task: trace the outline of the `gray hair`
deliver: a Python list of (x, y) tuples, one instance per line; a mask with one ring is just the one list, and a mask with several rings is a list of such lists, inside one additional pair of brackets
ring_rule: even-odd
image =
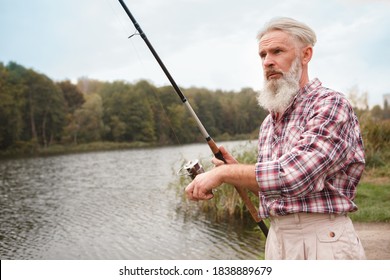
[(303, 23), (298, 21), (291, 18), (283, 17), (279, 17), (273, 19), (266, 24), (265, 25), (262, 30), (259, 31), (256, 38), (260, 41), (260, 40), (265, 34), (269, 32), (278, 30), (287, 33), (291, 35), (300, 42), (306, 45), (314, 46), (316, 42), (316, 35), (314, 31), (310, 27)]

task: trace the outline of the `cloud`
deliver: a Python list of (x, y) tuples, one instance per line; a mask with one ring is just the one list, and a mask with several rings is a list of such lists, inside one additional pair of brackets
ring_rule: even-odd
[[(371, 103), (382, 103), (382, 93), (390, 92), (390, 85), (388, 81), (390, 54), (388, 46), (390, 42), (390, 1), (336, 0), (323, 1), (281, 0), (272, 2), (261, 0), (227, 1), (220, 0), (134, 0), (125, 2), (149, 38), (156, 50), (180, 85), (216, 88), (231, 90), (249, 86), (258, 89), (262, 83), (262, 73), (257, 51), (256, 34), (266, 21), (276, 16), (289, 16), (305, 22), (317, 32), (318, 41), (310, 68), (312, 77), (317, 76), (328, 86), (344, 92), (355, 85), (369, 92)], [(104, 80), (124, 79), (130, 81), (148, 79), (159, 85), (169, 83), (140, 37), (126, 38), (136, 30), (119, 3), (111, 0), (57, 1), (42, 0), (28, 1), (2, 0), (0, 4), (0, 33), (2, 40), (0, 47), (0, 61), (5, 62), (12, 60), (42, 72), (54, 79), (76, 79), (82, 76)]]

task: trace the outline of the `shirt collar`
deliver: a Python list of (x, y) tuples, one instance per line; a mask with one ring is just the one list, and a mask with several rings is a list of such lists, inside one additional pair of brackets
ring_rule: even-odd
[(305, 95), (311, 92), (322, 85), (321, 81), (317, 78), (314, 78), (314, 79), (310, 81), (303, 87), (299, 90), (297, 95), (296, 96), (294, 100), (297, 99), (302, 100), (300, 99), (304, 99)]
[(314, 90), (322, 85), (321, 81), (317, 78), (312, 79), (314, 80), (309, 81), (306, 85), (299, 89), (297, 94), (293, 99), (293, 100), (286, 111), (293, 106), (295, 102), (304, 100), (307, 95)]

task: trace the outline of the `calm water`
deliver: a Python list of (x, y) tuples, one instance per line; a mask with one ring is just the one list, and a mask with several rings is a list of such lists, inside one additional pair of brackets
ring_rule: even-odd
[[(241, 222), (230, 223), (211, 220), (201, 215), (194, 215), (185, 210), (192, 207), (183, 207), (183, 202), (176, 189), (168, 184), (178, 181), (176, 172), (180, 167), (182, 162), (198, 158), (207, 162), (211, 157), (207, 144), (200, 144), (176, 147), (122, 151), (102, 152), (31, 159), (0, 160), (0, 259), (257, 259), (263, 250), (264, 246), (261, 234)], [(228, 142), (223, 144), (231, 149), (237, 146), (241, 147), (244, 142)]]

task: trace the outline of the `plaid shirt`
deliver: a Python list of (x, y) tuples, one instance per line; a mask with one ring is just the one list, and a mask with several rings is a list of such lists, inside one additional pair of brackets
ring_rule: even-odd
[(289, 107), (276, 122), (276, 115), (269, 114), (260, 127), (258, 153), (258, 161), (256, 165), (256, 178), (260, 188), (259, 196), (260, 200), (259, 214), (261, 218), (283, 215), (300, 212), (317, 213), (334, 213), (341, 214), (356, 211), (357, 207), (353, 201), (356, 194), (356, 189), (365, 166), (363, 143), (357, 118), (350, 104), (342, 94), (324, 87), (318, 79), (314, 79), (301, 89)]

